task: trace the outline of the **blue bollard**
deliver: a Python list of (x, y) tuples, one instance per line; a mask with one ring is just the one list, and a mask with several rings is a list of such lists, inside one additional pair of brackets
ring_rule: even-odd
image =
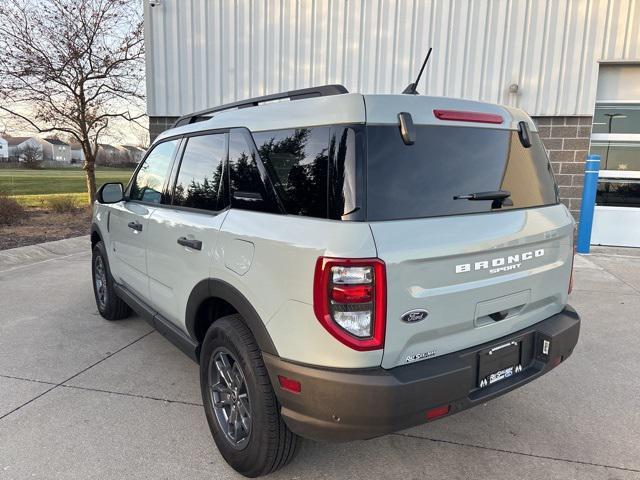
[(585, 164), (585, 169), (583, 193), (579, 221), (577, 247), (576, 249), (577, 253), (588, 254), (590, 250), (590, 244), (595, 204), (600, 163), (601, 158), (600, 155), (588, 155)]

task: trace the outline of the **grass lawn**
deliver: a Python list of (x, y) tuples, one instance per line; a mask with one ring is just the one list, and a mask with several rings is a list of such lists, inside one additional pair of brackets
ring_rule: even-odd
[(72, 197), (76, 205), (80, 206), (84, 205), (88, 205), (88, 194), (86, 193), (51, 194), (37, 195), (17, 195), (10, 197), (13, 198), (24, 207), (31, 208), (48, 208), (48, 200), (59, 197)]
[[(49, 195), (72, 194), (80, 204), (87, 201), (86, 190), (86, 179), (84, 169), (46, 169), (40, 170), (18, 169), (0, 169), (0, 189), (10, 196), (14, 196), (22, 205), (30, 207), (40, 207)], [(105, 168), (95, 171), (97, 187), (106, 182), (121, 182), (126, 185), (132, 175), (132, 170), (111, 168)]]

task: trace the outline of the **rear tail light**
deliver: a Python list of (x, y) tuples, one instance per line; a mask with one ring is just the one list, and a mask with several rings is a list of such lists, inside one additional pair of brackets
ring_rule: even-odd
[(344, 344), (355, 350), (373, 350), (382, 348), (384, 344), (386, 305), (386, 286), (385, 263), (378, 259), (344, 259), (321, 257), (317, 259), (314, 282), (314, 311), (317, 318), (327, 331)]
[(496, 114), (492, 114), (469, 111), (447, 110), (441, 110), (437, 109), (432, 111), (436, 117), (441, 120), (471, 122), (497, 124), (502, 124), (504, 120), (502, 116)]

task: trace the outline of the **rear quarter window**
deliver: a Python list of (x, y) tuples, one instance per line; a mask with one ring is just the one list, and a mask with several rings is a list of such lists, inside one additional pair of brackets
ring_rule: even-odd
[(274, 182), (278, 194), (283, 203), (288, 214), (327, 218), (327, 190), (329, 134), (330, 127), (315, 127), (273, 131), (257, 132), (253, 134), (254, 139), (261, 157)]

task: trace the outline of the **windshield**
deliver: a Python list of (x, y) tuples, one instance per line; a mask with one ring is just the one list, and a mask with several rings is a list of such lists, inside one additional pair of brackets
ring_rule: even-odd
[[(536, 207), (558, 203), (555, 183), (548, 159), (537, 133), (531, 132), (532, 147), (523, 148), (516, 131), (500, 129), (441, 126), (416, 126), (416, 142), (412, 145), (404, 145), (397, 126), (367, 126), (367, 221), (420, 218), (499, 211), (507, 209)], [(507, 198), (475, 200), (453, 197), (466, 196), (475, 193), (506, 191), (510, 194)], [(504, 197), (503, 192), (496, 195)]]

